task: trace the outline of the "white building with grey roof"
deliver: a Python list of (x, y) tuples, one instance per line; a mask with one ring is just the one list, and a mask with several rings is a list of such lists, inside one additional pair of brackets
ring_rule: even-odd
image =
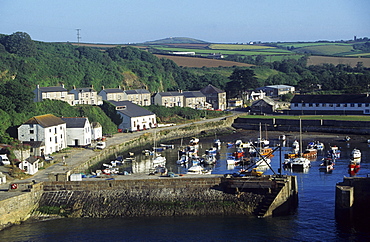
[(69, 146), (82, 147), (91, 145), (92, 139), (92, 134), (91, 125), (88, 118), (86, 117), (62, 117), (64, 118), (60, 118), (66, 123), (67, 135), (67, 145)]
[(114, 105), (118, 114), (122, 117), (122, 123), (118, 125), (118, 129), (131, 132), (136, 131), (144, 130), (157, 127), (156, 115), (150, 111), (135, 104), (129, 101), (119, 101), (121, 102), (113, 101), (109, 102)]

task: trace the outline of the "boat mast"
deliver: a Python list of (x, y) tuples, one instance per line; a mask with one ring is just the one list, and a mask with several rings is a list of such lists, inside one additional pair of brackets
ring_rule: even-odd
[(301, 153), (299, 155), (301, 158), (302, 154), (302, 126), (301, 119), (299, 119), (300, 123), (299, 121), (300, 127), (299, 125), (300, 129), (300, 141), (299, 152)]

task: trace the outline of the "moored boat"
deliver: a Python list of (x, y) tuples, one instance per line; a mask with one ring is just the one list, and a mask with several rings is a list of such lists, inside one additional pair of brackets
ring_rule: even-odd
[(325, 157), (324, 159), (323, 157), (323, 161), (320, 165), (319, 171), (328, 172), (332, 172), (330, 171), (334, 170), (334, 164), (335, 164), (333, 159), (330, 157)]
[(359, 149), (355, 148), (354, 148), (351, 153), (351, 158), (353, 159), (357, 159), (361, 158), (361, 151)]

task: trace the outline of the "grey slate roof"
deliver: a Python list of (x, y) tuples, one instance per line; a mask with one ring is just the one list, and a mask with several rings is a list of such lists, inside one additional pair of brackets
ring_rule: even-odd
[(61, 86), (54, 86), (50, 87), (39, 87), (39, 90), (42, 92), (62, 92), (67, 91), (67, 89)]
[(127, 94), (150, 94), (150, 92), (148, 90), (144, 89), (136, 89), (132, 90), (129, 90), (123, 91)]
[(69, 128), (84, 128), (85, 126), (86, 121), (87, 123), (87, 118), (85, 117), (63, 117), (62, 120), (66, 122), (66, 127)]
[(85, 87), (87, 88), (79, 88), (73, 89), (68, 93), (73, 93), (74, 91), (81, 92), (95, 92), (95, 90), (94, 89), (90, 87)]
[(352, 95), (295, 95), (292, 100), (291, 103), (370, 103), (370, 96), (366, 94), (354, 94)]
[(205, 95), (199, 91), (185, 91), (187, 92), (183, 92), (184, 97), (188, 98), (195, 97), (205, 97)]
[(131, 117), (137, 117), (153, 115), (154, 113), (133, 103), (129, 101), (108, 101), (111, 103), (115, 106), (118, 107), (124, 107), (126, 108), (122, 109), (116, 111), (120, 112), (125, 115)]
[(220, 93), (224, 93), (225, 91), (220, 90), (222, 89), (217, 88), (210, 84), (209, 85), (205, 87), (200, 90), (203, 94), (207, 94)]
[(178, 92), (159, 92), (158, 94), (162, 96), (162, 97), (167, 96), (182, 96), (182, 93)]
[(118, 88), (112, 88), (108, 89), (103, 89), (102, 91), (106, 92), (107, 93), (123, 93), (123, 90)]

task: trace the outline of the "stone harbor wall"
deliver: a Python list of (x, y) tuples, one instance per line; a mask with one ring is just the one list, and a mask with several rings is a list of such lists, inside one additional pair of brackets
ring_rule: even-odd
[(215, 178), (191, 178), (127, 180), (87, 182), (68, 182), (64, 184), (56, 182), (43, 184), (45, 191), (40, 201), (40, 209), (53, 207), (60, 208), (60, 214), (70, 217), (90, 217), (95, 218), (118, 217), (161, 216), (216, 215), (252, 215), (257, 206), (262, 200), (264, 196), (263, 194), (250, 193), (246, 192), (238, 195), (223, 192), (224, 188), (220, 177)]

